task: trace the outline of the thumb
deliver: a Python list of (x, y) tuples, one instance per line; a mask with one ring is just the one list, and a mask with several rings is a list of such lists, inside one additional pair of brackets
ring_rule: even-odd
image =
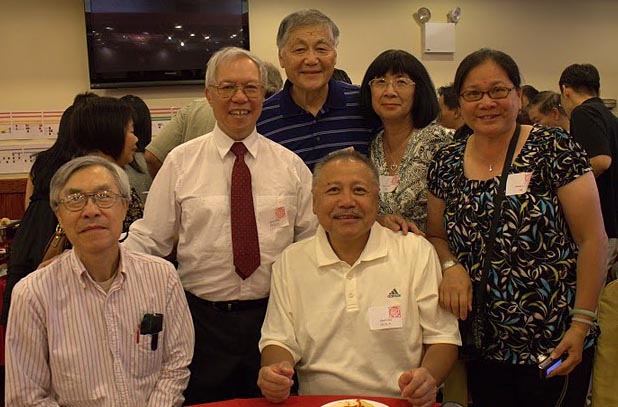
[(412, 379), (412, 373), (409, 371), (404, 371), (400, 376), (398, 382), (399, 387), (402, 392), (404, 388), (409, 384)]
[(550, 356), (553, 359), (557, 359), (561, 357), (564, 353), (568, 351), (568, 345), (563, 341), (561, 341), (551, 353)]
[(288, 361), (284, 361), (279, 363), (275, 366), (275, 368), (278, 372), (279, 373), (290, 378), (292, 377), (294, 373), (294, 369), (290, 362)]

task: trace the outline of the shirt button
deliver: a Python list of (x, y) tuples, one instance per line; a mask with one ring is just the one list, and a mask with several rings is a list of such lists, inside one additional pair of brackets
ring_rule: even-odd
[(350, 280), (354, 277), (350, 274), (348, 274), (347, 277), (348, 280)]

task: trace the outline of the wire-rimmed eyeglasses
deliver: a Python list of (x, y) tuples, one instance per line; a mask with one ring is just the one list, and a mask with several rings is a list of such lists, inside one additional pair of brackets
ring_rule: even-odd
[(62, 203), (67, 210), (76, 212), (82, 210), (87, 204), (89, 198), (91, 198), (94, 204), (101, 209), (107, 209), (112, 207), (116, 203), (119, 198), (124, 199), (124, 197), (120, 194), (110, 191), (103, 190), (91, 193), (81, 193), (81, 192), (69, 194), (58, 202)]
[(378, 91), (385, 91), (389, 84), (391, 84), (394, 90), (398, 92), (407, 90), (414, 86), (415, 82), (408, 78), (402, 77), (396, 78), (393, 80), (388, 80), (383, 77), (379, 77), (373, 79), (368, 82), (370, 87)]
[(253, 83), (239, 84), (228, 82), (224, 82), (217, 85), (208, 85), (211, 87), (215, 88), (217, 93), (220, 97), (224, 99), (228, 99), (232, 97), (237, 91), (239, 88), (245, 94), (247, 98), (251, 99), (255, 99), (261, 96), (262, 92), (261, 91), (263, 87), (260, 83)]

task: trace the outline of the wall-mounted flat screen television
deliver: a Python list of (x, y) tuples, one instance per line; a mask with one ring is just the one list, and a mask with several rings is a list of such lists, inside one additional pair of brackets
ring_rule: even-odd
[(90, 80), (91, 88), (110, 88), (194, 84), (203, 84), (206, 64), (211, 55), (219, 49), (230, 45), (249, 49), (248, 0), (84, 0)]

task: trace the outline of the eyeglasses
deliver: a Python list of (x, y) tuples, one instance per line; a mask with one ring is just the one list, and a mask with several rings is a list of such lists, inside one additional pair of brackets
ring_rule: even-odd
[(119, 198), (124, 199), (123, 196), (114, 192), (103, 190), (105, 191), (99, 191), (92, 193), (75, 193), (68, 195), (63, 199), (62, 198), (59, 202), (63, 204), (67, 210), (75, 212), (83, 209), (87, 204), (89, 198), (92, 198), (93, 203), (100, 209), (107, 209), (112, 207), (116, 203)]
[(388, 80), (383, 77), (378, 77), (380, 78), (375, 78), (369, 81), (369, 86), (373, 89), (379, 91), (385, 91), (389, 84), (391, 84), (394, 90), (398, 92), (407, 90), (414, 86), (415, 86), (415, 82), (410, 79), (402, 77), (392, 80)]
[(239, 88), (245, 94), (247, 98), (251, 99), (255, 99), (261, 96), (261, 90), (263, 87), (262, 85), (257, 83), (238, 84), (232, 83), (224, 82), (218, 85), (209, 85), (214, 88), (215, 88), (219, 96), (224, 99), (228, 99), (232, 97), (237, 91)]
[(473, 102), (481, 100), (486, 93), (491, 99), (502, 99), (506, 98), (511, 91), (515, 89), (515, 87), (495, 87), (487, 91), (471, 90), (462, 92), (460, 95), (465, 101), (469, 102)]

